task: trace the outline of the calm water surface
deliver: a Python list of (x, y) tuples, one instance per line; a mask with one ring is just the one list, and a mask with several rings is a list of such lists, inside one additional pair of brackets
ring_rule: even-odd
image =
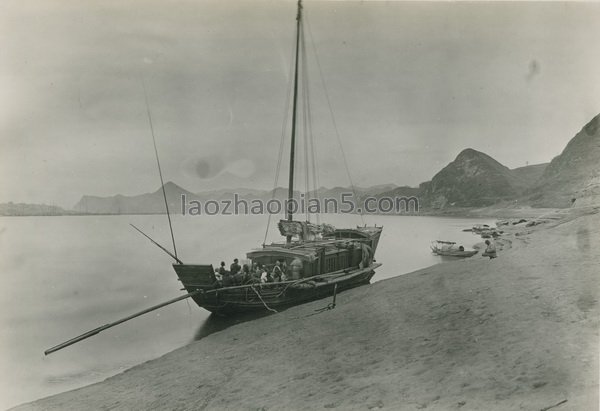
[[(128, 225), (132, 222), (166, 247), (170, 240), (165, 216), (89, 216), (85, 217), (0, 217), (0, 272), (3, 280), (0, 295), (0, 349), (2, 356), (0, 367), (0, 409), (99, 381), (137, 364), (164, 354), (224, 326), (190, 301), (181, 301), (106, 331), (85, 341), (44, 357), (43, 350), (75, 336), (181, 294), (181, 285), (171, 267), (171, 259)], [(365, 223), (385, 226), (375, 259), (383, 264), (372, 281), (401, 275), (442, 261), (428, 250), (430, 241), (436, 239), (453, 240), (470, 247), (480, 239), (460, 230), (490, 220), (432, 217), (365, 216)], [(219, 263), (222, 259), (229, 264), (234, 257), (244, 258), (246, 252), (264, 242), (266, 216), (174, 216), (174, 227), (180, 258), (187, 263)], [(361, 224), (360, 217), (352, 215), (328, 215), (321, 218), (339, 227)], [(276, 224), (272, 223), (268, 241), (279, 239)]]

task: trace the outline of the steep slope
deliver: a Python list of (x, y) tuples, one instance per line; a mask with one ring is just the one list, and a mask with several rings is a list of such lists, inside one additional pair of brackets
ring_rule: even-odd
[(535, 185), (541, 177), (549, 163), (544, 163), (542, 164), (530, 165), (513, 169), (511, 169), (511, 172), (515, 178), (518, 186), (521, 190), (526, 190)]
[(568, 207), (575, 202), (577, 206), (583, 203), (598, 202), (600, 194), (600, 113), (583, 127), (567, 145), (561, 154), (553, 159), (546, 168), (542, 176), (533, 188), (530, 200), (534, 206), (547, 207)]

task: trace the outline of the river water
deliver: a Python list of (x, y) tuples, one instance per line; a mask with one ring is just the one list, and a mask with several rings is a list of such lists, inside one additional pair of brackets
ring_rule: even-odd
[[(166, 215), (134, 216), (0, 217), (0, 271), (2, 282), (0, 293), (0, 354), (0, 409), (97, 382), (137, 364), (155, 358), (228, 325), (186, 299), (103, 332), (89, 339), (45, 357), (44, 350), (79, 334), (182, 294), (169, 257), (130, 227), (129, 223), (135, 224), (157, 241), (171, 249)], [(490, 220), (415, 216), (365, 216), (365, 223), (385, 226), (375, 258), (382, 264), (372, 281), (398, 276), (442, 261), (430, 253), (429, 244), (432, 239), (453, 240), (469, 248), (480, 239), (461, 230), (476, 224), (489, 224)], [(187, 263), (219, 263), (222, 259), (229, 264), (235, 257), (244, 258), (247, 251), (263, 243), (267, 216), (180, 216), (172, 216), (180, 259)], [(357, 215), (327, 215), (320, 218), (339, 227), (363, 224)], [(278, 239), (275, 217), (267, 241)]]

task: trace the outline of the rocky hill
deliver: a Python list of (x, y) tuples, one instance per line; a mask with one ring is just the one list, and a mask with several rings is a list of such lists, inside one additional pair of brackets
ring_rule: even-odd
[(600, 113), (583, 127), (567, 145), (561, 154), (553, 159), (545, 169), (543, 174), (534, 186), (528, 199), (534, 206), (543, 207), (567, 207), (573, 204), (580, 205), (591, 202), (598, 202), (600, 194)]
[[(429, 181), (420, 184), (418, 188), (386, 184), (369, 187), (348, 187), (320, 188), (309, 197), (340, 199), (342, 194), (354, 192), (360, 205), (368, 197), (418, 197), (420, 209), (432, 211), (466, 207), (483, 207), (500, 204), (524, 204), (540, 207), (566, 207), (600, 202), (600, 114), (591, 120), (567, 145), (563, 152), (549, 163), (510, 169), (484, 153), (468, 148), (459, 153), (455, 160), (441, 170)], [(153, 192), (136, 196), (119, 195), (110, 197), (83, 196), (73, 209), (80, 213), (131, 214), (165, 213), (162, 189)], [(208, 200), (232, 199), (236, 192), (241, 199), (250, 201), (254, 199), (268, 200), (272, 198), (283, 200), (287, 197), (287, 189), (279, 187), (274, 190), (227, 189), (198, 193), (193, 193), (170, 182), (165, 185), (170, 209), (174, 213), (181, 213), (181, 195), (185, 194), (188, 202), (194, 200), (204, 203)], [(294, 197), (299, 198), (300, 194), (297, 190)]]
[(431, 181), (421, 185), (421, 201), (428, 207), (434, 209), (445, 208), (449, 206), (462, 207), (479, 207), (491, 205), (501, 201), (516, 198), (520, 193), (523, 183), (511, 170), (484, 153), (469, 148), (462, 151), (456, 158), (433, 177)]

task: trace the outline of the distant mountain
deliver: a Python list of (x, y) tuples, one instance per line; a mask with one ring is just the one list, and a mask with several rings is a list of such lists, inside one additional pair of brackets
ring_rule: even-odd
[(600, 113), (583, 127), (567, 145), (561, 154), (548, 163), (522, 167), (511, 170), (487, 155), (472, 149), (466, 149), (459, 154), (456, 159), (434, 176), (431, 181), (420, 184), (420, 203), (431, 209), (439, 209), (453, 206), (460, 207), (477, 207), (488, 206), (507, 201), (519, 201), (519, 204), (527, 204), (537, 207), (545, 207), (560, 208), (600, 203)]
[(9, 202), (9, 203), (0, 203), (0, 215), (5, 216), (56, 216), (77, 214), (76, 212), (63, 209), (57, 206), (42, 204), (16, 203)]
[[(378, 199), (386, 198), (395, 199), (405, 198), (405, 203), (397, 203), (400, 208), (397, 211), (394, 207), (394, 212), (401, 214), (408, 212), (419, 212), (422, 206), (421, 199), (421, 189), (416, 187), (402, 186), (396, 186), (391, 189), (378, 193), (370, 193), (361, 198), (361, 204), (365, 204), (366, 198), (369, 197), (374, 197)], [(382, 203), (382, 207), (391, 207), (390, 203), (386, 202)], [(408, 200), (414, 197), (417, 201), (416, 205), (413, 200)], [(396, 202), (394, 201), (393, 206), (396, 207)]]
[(577, 133), (569, 142), (561, 154), (553, 159), (545, 169), (541, 177), (532, 188), (529, 199), (534, 206), (545, 207), (567, 207), (574, 203), (598, 202), (600, 195), (600, 114), (598, 114)]
[(512, 199), (520, 194), (521, 181), (508, 168), (484, 153), (469, 148), (462, 151), (456, 158), (433, 177), (431, 181), (421, 185), (421, 194), (423, 203), (433, 209), (445, 208), (449, 206), (464, 207), (479, 207), (491, 205), (500, 201)]
[[(101, 197), (84, 195), (78, 203), (72, 208), (76, 211), (84, 213), (99, 214), (161, 214), (165, 212), (165, 203), (161, 187), (159, 189), (151, 193), (132, 196), (117, 195), (108, 197)], [(172, 182), (167, 182), (165, 186), (169, 208), (174, 213), (181, 213), (181, 197), (184, 193), (188, 200), (197, 200), (200, 198), (195, 194), (185, 189)]]
[[(311, 193), (309, 197), (341, 199), (342, 193), (354, 193), (360, 205), (368, 197), (418, 197), (420, 209), (439, 210), (454, 207), (483, 207), (503, 203), (528, 204), (539, 207), (568, 207), (575, 201), (576, 205), (600, 201), (600, 114), (591, 120), (567, 145), (563, 152), (549, 163), (521, 167), (511, 170), (488, 155), (470, 148), (463, 150), (455, 159), (426, 182), (422, 183), (417, 187), (398, 186), (394, 184), (385, 184), (369, 187), (322, 187)], [(120, 195), (107, 197), (84, 196), (73, 209), (80, 213), (123, 214), (144, 214), (165, 213), (162, 189), (154, 192), (135, 196)], [(287, 188), (278, 187), (274, 190), (256, 190), (244, 188), (215, 190), (197, 193), (193, 193), (170, 182), (165, 185), (170, 210), (174, 213), (181, 213), (181, 195), (185, 194), (187, 201), (195, 200), (204, 203), (209, 200), (233, 199), (235, 193), (242, 199), (250, 201), (256, 199), (267, 201), (272, 198), (283, 200), (287, 198)], [(296, 189), (294, 196), (299, 199), (301, 193)]]
[[(155, 192), (131, 196), (118, 195), (106, 197), (84, 195), (73, 208), (76, 212), (94, 214), (165, 214), (165, 207), (162, 189), (158, 188)], [(182, 214), (182, 195), (185, 195), (187, 205), (186, 212), (194, 205), (189, 202), (197, 201), (204, 205), (209, 200), (220, 202), (224, 200), (233, 200), (236, 193), (239, 200), (246, 200), (249, 204), (252, 208), (252, 200), (261, 200), (265, 202), (273, 198), (283, 202), (288, 196), (288, 188), (278, 187), (273, 190), (256, 190), (244, 188), (236, 189), (224, 189), (193, 193), (169, 181), (165, 186), (170, 212), (176, 214)], [(378, 194), (383, 190), (388, 190), (396, 186), (392, 184), (386, 184), (373, 187), (364, 188), (338, 187), (330, 188), (322, 187), (304, 197), (308, 206), (308, 198), (334, 198), (340, 200), (343, 193), (355, 193), (359, 199)], [(301, 199), (300, 191), (294, 190), (294, 198)], [(239, 209), (244, 211), (244, 206), (240, 205)]]

